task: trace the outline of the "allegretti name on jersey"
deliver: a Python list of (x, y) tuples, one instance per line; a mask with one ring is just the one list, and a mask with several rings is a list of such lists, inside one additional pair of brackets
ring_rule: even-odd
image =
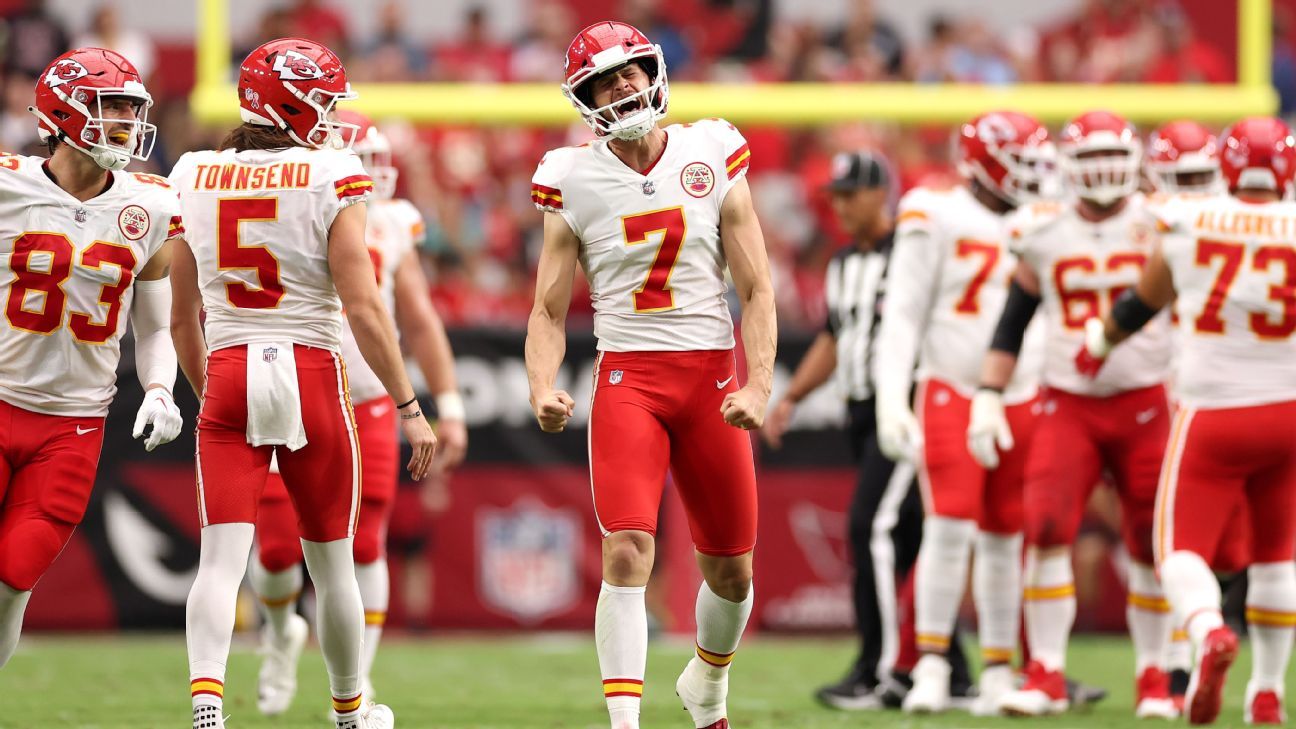
[(1257, 236), (1272, 239), (1289, 240), (1296, 236), (1296, 218), (1257, 213), (1207, 210), (1201, 212), (1197, 217), (1194, 228), (1201, 233), (1230, 236)]
[(246, 190), (304, 189), (310, 187), (311, 171), (310, 163), (283, 162), (263, 165), (251, 165), (231, 163), (217, 165), (197, 164), (192, 189), (213, 191)]

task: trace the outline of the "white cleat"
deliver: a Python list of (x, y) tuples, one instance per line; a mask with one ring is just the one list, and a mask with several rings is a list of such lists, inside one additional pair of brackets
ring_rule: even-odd
[(221, 709), (213, 706), (200, 705), (193, 709), (193, 729), (224, 729), (224, 717)]
[(919, 659), (912, 672), (913, 685), (903, 701), (902, 708), (905, 713), (918, 714), (937, 714), (948, 710), (950, 701), (949, 682), (951, 669), (945, 656), (926, 654)]
[(351, 718), (335, 720), (337, 729), (394, 729), (394, 714), (388, 706), (379, 704), (369, 704), (362, 707), (358, 714)]
[(709, 667), (694, 655), (679, 677), (676, 684), (676, 693), (698, 727), (714, 727), (727, 718), (726, 700), (727, 696), (728, 670), (719, 672), (719, 678), (711, 677)]
[(998, 716), (1001, 712), (1001, 703), (1006, 695), (1015, 690), (1015, 677), (1010, 665), (994, 665), (983, 670), (978, 685), (978, 695), (973, 701), (969, 710), (973, 716), (982, 717)]
[(258, 708), (264, 715), (273, 716), (284, 713), (291, 705), (297, 689), (297, 672), (298, 662), (309, 633), (309, 626), (305, 619), (298, 615), (291, 615), (283, 636), (277, 641), (271, 636), (267, 626), (263, 628), (261, 651), (263, 658), (258, 681)]

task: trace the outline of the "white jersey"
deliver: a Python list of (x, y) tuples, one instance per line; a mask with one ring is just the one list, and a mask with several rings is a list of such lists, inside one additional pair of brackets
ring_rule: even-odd
[(179, 194), (189, 242), (197, 263), (198, 281), (206, 314), (205, 330), (208, 347), (214, 350), (255, 341), (287, 341), (338, 352), (341, 344), (341, 306), (328, 265), (328, 234), (335, 217), (345, 206), (365, 201), (374, 184), (352, 152), (294, 147), (282, 150), (206, 151), (187, 153), (177, 161), (171, 179)]
[(1296, 304), (1293, 300), (1293, 285), (1296, 281), (1296, 202), (1250, 204), (1231, 197), (1178, 198), (1159, 211), (1162, 224), (1162, 251), (1174, 282), (1181, 348), (1176, 372), (1177, 397), (1189, 407), (1210, 408), (1244, 407), (1296, 400)]
[(1048, 386), (1074, 394), (1100, 397), (1164, 383), (1168, 377), (1172, 346), (1168, 312), (1159, 314), (1142, 330), (1113, 351), (1094, 380), (1079, 374), (1075, 367), (1075, 355), (1083, 345), (1085, 321), (1107, 314), (1118, 295), (1138, 282), (1155, 240), (1155, 221), (1145, 197), (1135, 193), (1117, 215), (1097, 223), (1082, 219), (1074, 203), (1040, 202), (1018, 210), (1007, 220), (1012, 249), (1037, 274), (1047, 327), (1047, 344), (1043, 380)]
[[(979, 385), (982, 363), (1005, 304), (1017, 258), (1008, 250), (1002, 217), (982, 205), (964, 185), (947, 190), (916, 188), (900, 201), (894, 247), (888, 271), (876, 369), (879, 390), (909, 393), (916, 359), (919, 378), (937, 378), (970, 399)], [(1027, 333), (1012, 380), (1004, 396), (1009, 403), (1025, 402), (1036, 393), (1042, 363), (1044, 339), (1041, 325), (1033, 324)]]
[[(366, 241), (374, 265), (381, 297), (388, 312), (395, 314), (395, 275), (401, 261), (424, 238), (424, 225), (421, 214), (409, 200), (373, 200), (369, 205), (367, 218)], [(344, 321), (342, 349), (352, 401), (357, 404), (387, 395), (386, 389), (362, 356), (349, 324)]]
[(539, 210), (561, 214), (581, 242), (580, 260), (588, 278), (595, 315), (594, 328), (600, 351), (720, 350), (734, 347), (733, 326), (726, 301), (725, 259), (719, 233), (721, 203), (730, 189), (744, 176), (750, 159), (747, 143), (737, 129), (721, 119), (666, 126), (667, 142), (661, 157), (645, 175), (630, 168), (614, 155), (605, 139), (580, 146), (550, 150), (542, 160), (533, 178), (532, 198)]
[(88, 201), (78, 201), (53, 182), (43, 168), (44, 158), (0, 155), (0, 296), (4, 300), (6, 325), (0, 328), (0, 401), (39, 413), (72, 416), (100, 416), (106, 414), (114, 394), (120, 346), (133, 299), (133, 280), (168, 239), (184, 233), (174, 192), (164, 178), (140, 173), (110, 172), (112, 187)]

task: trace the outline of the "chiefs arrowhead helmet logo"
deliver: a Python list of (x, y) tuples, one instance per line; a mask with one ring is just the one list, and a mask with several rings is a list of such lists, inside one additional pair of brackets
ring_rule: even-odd
[(288, 50), (276, 56), (272, 68), (277, 72), (282, 80), (309, 80), (321, 78), (324, 74), (316, 62), (299, 52), (292, 50)]
[(87, 69), (79, 62), (73, 59), (64, 59), (51, 67), (45, 75), (45, 83), (53, 89), (69, 82), (89, 75)]

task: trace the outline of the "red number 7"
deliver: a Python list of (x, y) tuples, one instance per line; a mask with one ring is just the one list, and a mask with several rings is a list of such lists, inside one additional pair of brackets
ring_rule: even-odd
[(623, 235), (628, 246), (648, 242), (650, 234), (661, 233), (662, 238), (654, 260), (642, 285), (633, 294), (634, 310), (638, 313), (660, 312), (675, 308), (673, 292), (669, 287), (669, 281), (686, 235), (687, 229), (682, 206), (622, 217)]

